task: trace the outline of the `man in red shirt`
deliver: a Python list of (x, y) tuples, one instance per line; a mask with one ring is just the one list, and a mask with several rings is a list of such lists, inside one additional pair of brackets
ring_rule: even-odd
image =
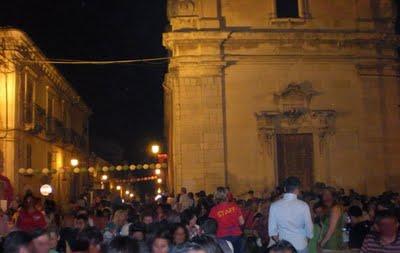
[(218, 222), (217, 236), (218, 238), (230, 241), (233, 245), (235, 252), (241, 252), (241, 238), (242, 232), (241, 227), (244, 223), (244, 219), (241, 211), (239, 207), (233, 202), (228, 202), (228, 196), (227, 198), (228, 191), (223, 187), (218, 187), (218, 188), (214, 196), (214, 198), (216, 205), (212, 208), (210, 212), (209, 217), (214, 219)]

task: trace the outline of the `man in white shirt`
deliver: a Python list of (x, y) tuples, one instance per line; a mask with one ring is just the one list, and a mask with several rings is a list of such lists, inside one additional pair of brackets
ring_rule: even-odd
[(179, 199), (179, 212), (182, 212), (189, 208), (193, 207), (194, 203), (194, 201), (189, 197), (187, 193), (187, 189), (184, 187), (181, 188), (181, 193)]
[(271, 205), (269, 217), (269, 234), (274, 241), (285, 240), (291, 243), (299, 253), (308, 253), (308, 240), (313, 237), (313, 224), (309, 206), (304, 202), (296, 198), (300, 192), (300, 180), (295, 177), (288, 177), (285, 182), (285, 193), (282, 199), (275, 202)]

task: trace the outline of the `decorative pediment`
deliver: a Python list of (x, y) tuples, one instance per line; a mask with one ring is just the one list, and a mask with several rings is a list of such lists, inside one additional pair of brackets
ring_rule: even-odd
[(319, 94), (318, 92), (313, 89), (311, 85), (307, 81), (302, 83), (291, 83), (284, 89), (280, 92), (274, 95), (276, 103), (278, 104), (281, 112), (284, 113), (294, 111), (305, 111), (309, 110), (309, 106), (313, 97)]

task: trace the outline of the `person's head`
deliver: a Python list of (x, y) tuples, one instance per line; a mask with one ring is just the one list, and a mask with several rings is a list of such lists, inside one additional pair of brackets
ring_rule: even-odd
[(113, 219), (113, 223), (118, 226), (121, 227), (125, 224), (127, 223), (128, 217), (128, 211), (123, 209), (118, 209), (114, 214)]
[(189, 237), (189, 233), (188, 230), (184, 224), (176, 224), (173, 228), (172, 230), (173, 242), (176, 245), (181, 245), (187, 241), (188, 241)]
[(56, 249), (59, 239), (60, 239), (59, 232), (58, 228), (53, 226), (54, 227), (49, 227), (47, 230), (49, 237), (49, 243), (50, 249)]
[(181, 222), (186, 225), (192, 227), (196, 225), (197, 221), (197, 216), (194, 211), (190, 209), (186, 209), (181, 215)]
[(248, 193), (249, 198), (253, 198), (254, 196), (254, 191), (253, 190), (249, 190)]
[(88, 216), (84, 214), (80, 214), (76, 216), (74, 222), (74, 228), (78, 230), (78, 231), (82, 231), (87, 227), (89, 226), (88, 220)]
[(399, 224), (398, 220), (396, 216), (393, 212), (385, 210), (386, 211), (379, 211), (376, 213), (375, 220), (375, 227), (380, 236), (386, 237), (390, 237), (396, 235), (398, 232), (399, 228)]
[(214, 200), (216, 204), (223, 203), (221, 202), (226, 202), (227, 200), (227, 193), (228, 193), (225, 187), (218, 187), (214, 195)]
[(184, 187), (182, 187), (181, 190), (181, 194), (186, 194), (187, 193), (187, 189)]
[(325, 213), (324, 211), (324, 207), (322, 203), (320, 202), (318, 202), (313, 205), (313, 210), (314, 218), (318, 218), (318, 219), (323, 217)]
[(193, 252), (212, 253), (223, 253), (223, 252), (217, 241), (213, 238), (209, 236), (205, 235), (201, 235), (203, 236), (197, 236), (193, 238), (192, 238), (191, 242), (192, 242), (200, 246), (201, 247), (200, 250), (196, 250)]
[(270, 253), (295, 253), (297, 252), (293, 245), (288, 242), (288, 241), (283, 240), (278, 242), (277, 243), (269, 248), (267, 252)]
[(348, 213), (351, 219), (352, 224), (353, 223), (357, 223), (358, 220), (363, 216), (363, 212), (361, 208), (359, 206), (355, 205), (351, 206), (348, 210)]
[(204, 234), (209, 235), (215, 236), (217, 232), (218, 226), (218, 224), (216, 220), (211, 218), (207, 218), (201, 225), (201, 229)]
[(207, 253), (204, 248), (200, 245), (194, 242), (187, 242), (181, 247), (177, 249), (176, 253)]
[(51, 248), (50, 247), (50, 240), (49, 235), (46, 230), (40, 229), (36, 229), (31, 233), (32, 237), (33, 246), (34, 250), (35, 253), (48, 253)]
[(170, 249), (171, 240), (171, 236), (169, 232), (170, 231), (165, 230), (157, 233), (153, 239), (151, 252), (154, 253), (168, 253)]
[(145, 212), (142, 217), (142, 222), (146, 225), (152, 224), (154, 220), (153, 218), (153, 214), (150, 212)]
[(5, 238), (3, 244), (3, 252), (10, 253), (28, 253), (32, 252), (32, 238), (28, 233), (21, 231), (16, 231), (9, 233)]
[(138, 222), (130, 225), (129, 230), (129, 236), (134, 239), (138, 241), (144, 241), (145, 239), (145, 224), (143, 223)]
[(380, 199), (377, 203), (377, 210), (380, 211), (388, 210), (392, 210), (394, 209), (394, 205), (392, 201), (388, 198), (384, 198)]
[(78, 234), (78, 241), (86, 241), (90, 244), (89, 245), (88, 253), (100, 253), (101, 251), (101, 244), (103, 240), (103, 236), (100, 230), (94, 227), (88, 227)]
[(33, 195), (29, 194), (27, 194), (26, 196), (25, 194), (22, 204), (22, 208), (26, 210), (33, 208), (34, 208), (35, 204), (35, 199)]
[(301, 183), (299, 179), (300, 178), (294, 177), (288, 177), (285, 181), (284, 185), (284, 189), (286, 193), (292, 193), (298, 195), (300, 193), (300, 189)]
[(330, 187), (326, 187), (322, 192), (322, 196), (321, 197), (322, 201), (326, 207), (330, 208), (331, 207), (335, 205), (336, 205), (337, 201), (337, 194), (334, 188)]
[(129, 237), (125, 237), (117, 236), (111, 241), (108, 247), (107, 253), (129, 253), (134, 252), (132, 253), (139, 252), (139, 247), (136, 241), (133, 239)]

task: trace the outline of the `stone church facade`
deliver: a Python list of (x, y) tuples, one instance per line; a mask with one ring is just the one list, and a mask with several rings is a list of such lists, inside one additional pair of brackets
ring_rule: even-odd
[(290, 175), (300, 176), (306, 188), (316, 182), (324, 182), (337, 187), (352, 188), (365, 193), (373, 194), (400, 187), (400, 100), (396, 43), (400, 41), (395, 33), (396, 5), (390, 0), (168, 0), (168, 11), (170, 30), (164, 34), (163, 41), (171, 56), (168, 73), (165, 78), (165, 104), (166, 132), (169, 144), (170, 161), (169, 182), (173, 191), (184, 185), (191, 191), (205, 190), (212, 193), (218, 185), (227, 185), (238, 195), (250, 189), (258, 191), (276, 186), (284, 178)]

